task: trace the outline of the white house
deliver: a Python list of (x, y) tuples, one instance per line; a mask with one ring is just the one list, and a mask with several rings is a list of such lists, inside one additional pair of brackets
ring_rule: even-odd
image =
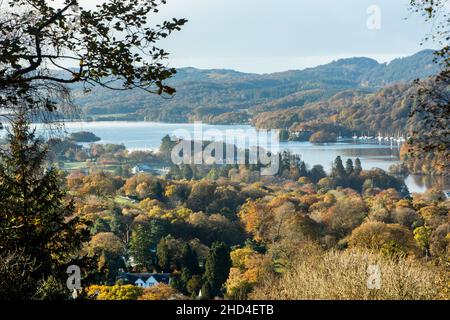
[(144, 288), (148, 288), (161, 283), (169, 284), (170, 280), (170, 274), (164, 273), (125, 273), (118, 278), (128, 284), (132, 284), (136, 286)]
[(151, 173), (153, 172), (152, 168), (146, 165), (137, 165), (131, 169), (132, 174), (145, 173)]

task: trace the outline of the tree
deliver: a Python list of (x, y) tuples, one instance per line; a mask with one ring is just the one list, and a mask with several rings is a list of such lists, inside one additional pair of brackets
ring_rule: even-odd
[(314, 165), (308, 174), (309, 178), (315, 183), (316, 183), (327, 176), (324, 169), (321, 165)]
[(342, 160), (340, 156), (337, 156), (334, 162), (332, 170), (332, 176), (338, 178), (342, 178), (346, 176), (346, 172), (344, 167), (343, 164)]
[(299, 176), (302, 177), (307, 177), (308, 175), (308, 174), (305, 162), (303, 160), (300, 164), (299, 171)]
[(205, 271), (204, 278), (209, 290), (209, 296), (212, 297), (216, 296), (221, 295), (221, 290), (224, 283), (226, 282), (231, 266), (230, 250), (226, 244), (217, 242), (212, 245), (206, 261), (205, 266)]
[(199, 293), (202, 287), (202, 277), (198, 275), (194, 275), (187, 283), (186, 288), (187, 292), (192, 296), (190, 297), (196, 297)]
[(138, 300), (186, 300), (186, 297), (172, 287), (168, 285), (161, 283), (144, 290), (143, 295), (139, 296)]
[(443, 153), (448, 156), (448, 151), (450, 147), (450, 130), (448, 124), (450, 121), (450, 94), (449, 90), (450, 80), (450, 48), (449, 44), (450, 34), (450, 23), (447, 0), (410, 0), (411, 10), (416, 13), (421, 14), (424, 18), (432, 27), (431, 32), (427, 34), (424, 40), (433, 40), (440, 48), (435, 52), (436, 56), (435, 62), (441, 65), (441, 72), (435, 77), (423, 80), (416, 80), (417, 94), (419, 98), (419, 102), (412, 111), (410, 117), (411, 121), (417, 116), (421, 117), (423, 125), (418, 129), (414, 130), (411, 141), (413, 146), (410, 150), (410, 154), (415, 157), (420, 157), (420, 153), (433, 151)]
[(360, 196), (344, 196), (346, 197), (339, 198), (336, 203), (325, 212), (322, 218), (326, 226), (339, 237), (343, 237), (353, 229), (362, 223), (367, 214), (367, 209), (365, 203)]
[(356, 158), (355, 163), (354, 169), (354, 173), (357, 177), (358, 176), (362, 173), (362, 169), (361, 160), (358, 158)]
[(313, 143), (331, 143), (336, 142), (337, 138), (335, 134), (333, 133), (328, 132), (324, 130), (322, 130), (315, 133), (310, 137), (309, 141)]
[(115, 184), (114, 177), (110, 174), (106, 172), (100, 171), (102, 172), (97, 172), (84, 177), (83, 180), (83, 186), (78, 190), (81, 195), (96, 195), (101, 197), (112, 196), (116, 193), (117, 187)]
[(161, 239), (157, 246), (157, 253), (158, 263), (162, 270), (166, 271), (170, 270), (171, 264), (171, 256), (169, 247), (165, 238)]
[(73, 215), (74, 207), (72, 202), (66, 200), (66, 193), (62, 188), (62, 176), (53, 168), (47, 166), (46, 161), (47, 150), (42, 141), (36, 138), (35, 132), (30, 129), (25, 110), (21, 109), (12, 120), (10, 130), (7, 136), (8, 147), (0, 150), (0, 247), (2, 252), (14, 252), (19, 249), (24, 262), (28, 259), (36, 262), (35, 269), (31, 274), (24, 274), (23, 277), (30, 277), (33, 282), (22, 295), (22, 299), (31, 298), (35, 292), (38, 281), (54, 276), (62, 281), (66, 278), (65, 267), (69, 265), (76, 260), (83, 242), (88, 236), (88, 229), (81, 218)]
[(432, 235), (432, 231), (429, 227), (425, 226), (424, 226), (416, 228), (413, 232), (415, 240), (420, 249), (424, 252), (427, 257), (429, 253), (429, 252), (431, 233)]
[(139, 224), (133, 231), (130, 241), (130, 253), (133, 258), (133, 261), (139, 269), (146, 270), (151, 270), (156, 262), (156, 258), (155, 254), (157, 245), (159, 241), (163, 236), (165, 232), (165, 226), (162, 221), (156, 220), (152, 220), (147, 224)]
[[(90, 85), (97, 85), (116, 90), (126, 90), (136, 88), (159, 94), (171, 94), (175, 91), (163, 82), (175, 73), (175, 69), (167, 68), (163, 62), (168, 55), (163, 49), (157, 48), (155, 44), (183, 26), (187, 21), (183, 19), (175, 19), (153, 26), (149, 22), (149, 16), (157, 12), (160, 5), (167, 1), (127, 0), (112, 0), (106, 1), (91, 10), (81, 7), (78, 0), (64, 0), (61, 8), (56, 10), (53, 1), (33, 0), (7, 1), (3, 9), (0, 19), (0, 66), (0, 98), (1, 107), (17, 104), (23, 97), (35, 102), (35, 107), (42, 106), (51, 111), (56, 109), (57, 102), (54, 98), (62, 98), (67, 92), (63, 85), (74, 83), (82, 83), (86, 88)], [(76, 69), (65, 67), (69, 64), (74, 65)]]
[(88, 298), (98, 300), (136, 300), (144, 293), (144, 289), (140, 287), (133, 285), (121, 285), (107, 286), (93, 285), (87, 288), (87, 294)]
[(351, 159), (347, 159), (345, 169), (345, 171), (348, 176), (352, 174), (353, 174), (354, 170), (353, 161)]
[[(38, 268), (38, 262), (30, 257), (25, 255), (22, 249), (11, 251), (0, 251), (0, 300), (19, 300), (28, 297), (36, 291), (36, 279), (33, 279), (33, 274)], [(20, 273), (20, 277), (16, 276)]]
[(98, 258), (97, 268), (101, 281), (106, 283), (113, 284), (118, 274), (119, 270), (125, 268), (124, 256), (125, 254), (125, 247), (122, 241), (114, 234), (110, 232), (102, 232), (93, 236), (88, 245), (88, 250), (90, 254)]
[(191, 191), (186, 203), (188, 208), (192, 209), (195, 212), (201, 211), (205, 211), (209, 204), (214, 198), (214, 193), (216, 189), (216, 184), (205, 180), (193, 184)]
[(170, 158), (171, 153), (173, 148), (177, 145), (177, 141), (172, 141), (172, 140), (169, 135), (165, 135), (167, 136), (164, 136), (161, 142), (161, 145), (159, 149), (159, 152), (165, 156)]
[(182, 249), (182, 257), (181, 259), (182, 263), (182, 267), (186, 269), (190, 274), (191, 276), (200, 274), (200, 270), (199, 265), (198, 258), (196, 253), (191, 247), (188, 243), (185, 243)]
[(164, 188), (159, 180), (151, 175), (147, 173), (138, 173), (127, 180), (123, 188), (125, 194), (129, 196), (134, 196), (143, 199), (149, 197), (160, 200), (163, 196)]
[(414, 254), (416, 250), (416, 246), (410, 230), (403, 226), (396, 224), (387, 224), (380, 222), (366, 222), (352, 231), (352, 233), (349, 239), (349, 243), (350, 247), (364, 248), (366, 249), (378, 251), (389, 256), (394, 258), (412, 253)]

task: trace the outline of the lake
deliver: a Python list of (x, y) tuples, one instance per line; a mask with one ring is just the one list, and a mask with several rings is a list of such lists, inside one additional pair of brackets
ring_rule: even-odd
[[(145, 122), (71, 122), (65, 124), (65, 130), (69, 133), (79, 131), (91, 131), (102, 139), (99, 143), (124, 144), (129, 150), (157, 150), (163, 137), (167, 134), (185, 138), (193, 138), (196, 126), (191, 123), (180, 124)], [(356, 143), (352, 141), (327, 144), (314, 144), (307, 142), (290, 142), (280, 142), (280, 150), (286, 150), (299, 155), (310, 166), (317, 164), (322, 165), (328, 173), (331, 169), (332, 163), (337, 156), (342, 156), (344, 163), (347, 158), (355, 159), (360, 158), (364, 169), (379, 168), (387, 171), (391, 165), (399, 163), (399, 145), (369, 144)], [(248, 125), (209, 125), (203, 124), (201, 128), (205, 140), (215, 133), (222, 133), (224, 139), (232, 133), (238, 137), (235, 141), (239, 147), (256, 145), (255, 135), (256, 129)], [(409, 176), (404, 180), (411, 192), (424, 192), (433, 184), (434, 178), (420, 176)], [(245, 137), (249, 137), (248, 141), (244, 145)]]

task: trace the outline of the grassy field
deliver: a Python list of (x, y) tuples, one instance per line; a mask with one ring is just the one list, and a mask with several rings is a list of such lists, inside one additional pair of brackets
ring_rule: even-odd
[(133, 206), (137, 203), (136, 202), (132, 200), (122, 196), (116, 196), (114, 199), (115, 202), (120, 205), (127, 206)]
[(89, 162), (64, 162), (62, 167), (60, 168), (63, 170), (70, 171), (79, 170), (100, 169), (104, 171), (110, 172), (113, 173), (120, 168), (120, 165), (111, 164), (109, 165), (100, 165), (95, 163)]

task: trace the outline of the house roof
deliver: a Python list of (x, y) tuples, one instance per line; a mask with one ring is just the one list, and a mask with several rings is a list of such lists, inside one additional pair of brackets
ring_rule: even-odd
[(160, 283), (164, 283), (168, 284), (170, 279), (170, 274), (166, 273), (126, 273), (122, 275), (118, 278), (127, 282), (128, 283), (132, 283), (134, 284), (137, 280), (142, 279), (145, 283), (149, 278), (153, 277), (156, 281)]

